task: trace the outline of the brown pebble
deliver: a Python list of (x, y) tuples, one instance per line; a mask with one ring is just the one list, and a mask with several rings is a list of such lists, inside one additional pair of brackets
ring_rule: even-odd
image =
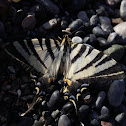
[(109, 122), (101, 121), (101, 125), (104, 126), (114, 126)]
[(10, 2), (15, 2), (16, 3), (22, 1), (20, 0), (7, 0)]
[(22, 22), (22, 26), (24, 30), (31, 30), (35, 28), (36, 23), (36, 19), (34, 15), (28, 15)]
[(125, 22), (120, 18), (112, 18), (112, 24), (116, 25), (122, 22)]
[(9, 4), (8, 0), (0, 0), (0, 16), (6, 15), (9, 9), (10, 4)]

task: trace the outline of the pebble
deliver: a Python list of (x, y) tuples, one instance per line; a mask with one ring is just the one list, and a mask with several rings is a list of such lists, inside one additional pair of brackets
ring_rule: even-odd
[(60, 94), (58, 90), (57, 90), (53, 92), (48, 102), (47, 101), (47, 106), (51, 109), (53, 109), (58, 106), (55, 105), (58, 103), (60, 96)]
[(49, 30), (56, 26), (57, 25), (57, 21), (55, 17), (54, 19), (52, 19), (42, 25), (45, 30)]
[(22, 0), (9, 0), (14, 2), (17, 3), (21, 1)]
[(103, 121), (101, 121), (101, 126), (113, 126), (112, 123)]
[(100, 46), (103, 47), (107, 46), (108, 44), (108, 42), (106, 41), (107, 40), (101, 37), (98, 37), (97, 40), (98, 41)]
[(98, 109), (102, 107), (103, 102), (106, 96), (106, 93), (104, 91), (100, 91), (102, 92), (99, 92), (97, 99), (95, 103), (95, 107)]
[(113, 28), (112, 25), (104, 24), (102, 24), (101, 27), (104, 32), (108, 35), (112, 32), (113, 32)]
[(110, 114), (109, 113), (109, 109), (105, 106), (104, 105), (101, 109), (101, 115), (99, 117), (100, 120), (105, 120), (109, 119)]
[(85, 27), (83, 25), (83, 21), (81, 19), (77, 19), (75, 20), (71, 23), (69, 24), (68, 28), (70, 28), (70, 31), (73, 32), (79, 30), (83, 27)]
[(88, 114), (90, 110), (89, 111), (89, 106), (87, 105), (82, 105), (79, 109), (79, 114), (80, 120), (82, 120), (87, 117), (87, 113)]
[(54, 15), (54, 16), (60, 13), (60, 11), (59, 7), (50, 0), (45, 0), (47, 1), (43, 0), (36, 0), (36, 1), (45, 7), (48, 12), (49, 10), (49, 13)]
[(121, 39), (117, 33), (115, 32), (111, 32), (113, 33), (110, 33), (107, 39), (108, 44), (110, 45), (120, 43), (120, 39)]
[(78, 18), (79, 19), (80, 19), (85, 22), (89, 22), (89, 19), (85, 11), (80, 11), (77, 16)]
[(118, 123), (122, 123), (124, 120), (125, 119), (126, 121), (126, 113), (123, 112), (123, 113), (118, 114), (115, 118), (115, 119)]
[(61, 23), (61, 27), (62, 29), (66, 29), (68, 26), (68, 22), (66, 20), (62, 20)]
[(114, 27), (114, 31), (121, 36), (122, 36), (123, 40), (124, 39), (126, 38), (126, 31), (125, 33), (126, 29), (126, 22), (121, 22), (123, 23), (120, 23)]
[(8, 12), (10, 5), (8, 1), (9, 0), (0, 0), (0, 16), (5, 16)]
[(91, 45), (94, 46), (96, 43), (97, 38), (96, 37), (94, 34), (90, 34), (86, 36), (83, 41), (85, 41), (83, 42)]
[(90, 19), (90, 25), (92, 26), (96, 26), (98, 24), (99, 20), (98, 16), (97, 15), (93, 15)]
[(73, 103), (71, 102), (67, 102), (62, 108), (61, 113), (65, 114), (74, 112), (75, 108)]
[(126, 1), (124, 0), (122, 0), (120, 7), (120, 15), (125, 22), (126, 20)]
[(111, 21), (108, 17), (104, 16), (99, 16), (100, 22), (101, 24), (110, 25), (111, 23)]
[(90, 122), (91, 126), (99, 126), (99, 121), (95, 119), (91, 120), (91, 124)]
[(35, 120), (33, 125), (31, 126), (42, 126), (43, 124), (43, 123), (40, 119), (39, 121)]
[(112, 46), (105, 50), (104, 49), (104, 53), (117, 61), (120, 61), (122, 58), (124, 54), (124, 47), (122, 45), (114, 44)]
[(75, 43), (83, 43), (83, 42), (82, 38), (78, 36), (74, 36), (72, 39), (72, 42)]
[(77, 31), (74, 36), (78, 36), (82, 38), (84, 38), (85, 32), (83, 31)]
[(60, 114), (60, 112), (57, 108), (57, 110), (52, 112), (51, 115), (53, 118), (57, 118)]
[(96, 26), (97, 27), (94, 27), (92, 31), (94, 35), (97, 35), (95, 36), (99, 37), (105, 36), (105, 33), (100, 27)]
[(34, 15), (29, 15), (25, 18), (24, 19), (22, 22), (22, 28), (25, 30), (31, 30), (35, 28), (36, 24), (36, 19)]
[(27, 125), (28, 126), (32, 126), (33, 124), (34, 123), (32, 118), (28, 117), (22, 117), (18, 123), (18, 126), (23, 126)]
[(108, 91), (108, 98), (109, 104), (115, 107), (119, 106), (122, 102), (124, 94), (125, 88), (125, 84), (123, 80), (115, 80), (111, 85)]
[(0, 37), (3, 38), (4, 38), (5, 34), (5, 29), (4, 25), (0, 20)]
[(61, 115), (63, 116), (60, 116), (58, 123), (58, 126), (72, 126), (71, 123), (70, 119), (65, 115)]

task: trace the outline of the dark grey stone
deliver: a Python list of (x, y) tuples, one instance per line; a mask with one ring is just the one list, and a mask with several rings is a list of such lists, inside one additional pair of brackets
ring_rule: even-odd
[(99, 16), (100, 22), (101, 24), (110, 25), (111, 24), (111, 20), (106, 16)]
[(107, 34), (105, 35), (109, 35), (112, 31), (113, 33), (113, 29), (112, 25), (108, 24), (110, 25), (106, 24), (102, 24), (101, 26), (102, 30)]
[(94, 27), (92, 31), (93, 33), (94, 34), (99, 37), (104, 36), (105, 36), (105, 32), (99, 27), (98, 26)]
[(71, 32), (73, 31), (80, 30), (81, 27), (85, 27), (83, 25), (83, 21), (81, 19), (77, 19), (73, 21), (68, 27), (69, 27)]
[(113, 33), (110, 33), (107, 39), (107, 41), (109, 44), (110, 45), (117, 43), (119, 43), (119, 39), (120, 39), (119, 35), (115, 32), (111, 32)]
[(100, 124), (100, 122), (98, 120), (94, 119), (92, 120), (91, 120), (90, 124), (93, 126), (99, 126)]
[(115, 118), (115, 119), (118, 123), (122, 123), (124, 120), (125, 118), (126, 120), (126, 113), (123, 112), (123, 113), (118, 114)]
[(47, 104), (48, 107), (52, 109), (56, 107), (56, 105), (58, 102), (60, 98), (60, 94), (58, 90), (54, 91), (49, 100)]
[(57, 110), (52, 112), (51, 115), (53, 118), (57, 118), (60, 113), (60, 112), (57, 108)]
[(62, 108), (61, 113), (65, 114), (73, 112), (75, 109), (75, 108), (72, 102), (67, 102)]
[(124, 54), (124, 47), (121, 45), (115, 44), (113, 45), (107, 49), (103, 51), (105, 52), (104, 53), (117, 61), (121, 60)]
[(82, 105), (79, 109), (79, 115), (81, 120), (83, 120), (86, 116), (87, 118), (87, 114), (88, 114), (90, 110), (89, 111), (89, 106), (85, 105)]
[(31, 126), (42, 126), (43, 124), (43, 123), (40, 119), (39, 121), (35, 120), (33, 125)]
[(80, 11), (77, 16), (78, 18), (79, 19), (80, 19), (85, 22), (89, 22), (89, 19), (85, 11)]
[(109, 118), (110, 114), (109, 113), (109, 109), (105, 106), (104, 105), (101, 109), (101, 116), (100, 114), (99, 119), (104, 120), (110, 119)]
[(43, 0), (36, 0), (36, 1), (44, 6), (51, 14), (55, 15), (60, 13), (60, 10), (56, 4), (55, 4), (50, 0), (45, 0), (47, 1)]
[(54, 19), (52, 19), (42, 25), (45, 30), (49, 30), (56, 26), (57, 25), (57, 21), (55, 17)]
[(103, 47), (108, 45), (108, 42), (106, 41), (107, 40), (101, 37), (100, 37), (96, 39), (98, 40), (100, 46)]
[(99, 19), (97, 15), (93, 15), (90, 19), (90, 25), (92, 26), (96, 26), (98, 23)]
[(58, 126), (72, 126), (71, 123), (70, 119), (65, 115), (61, 115), (63, 116), (60, 116), (58, 123)]
[(29, 117), (22, 117), (18, 123), (18, 125), (16, 126), (23, 126), (27, 125), (28, 126), (32, 126), (33, 124), (33, 119)]
[(104, 91), (100, 91), (102, 92), (99, 92), (97, 99), (95, 103), (95, 105), (97, 109), (101, 108), (104, 100), (106, 96), (106, 93)]
[(109, 104), (115, 107), (119, 106), (122, 102), (124, 94), (125, 89), (125, 85), (124, 80), (115, 80), (111, 85), (108, 91), (108, 98)]

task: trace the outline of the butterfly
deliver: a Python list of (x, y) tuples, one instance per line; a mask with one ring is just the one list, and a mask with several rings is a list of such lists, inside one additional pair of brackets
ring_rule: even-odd
[[(61, 75), (63, 76), (62, 80), (67, 86), (71, 88), (71, 86), (73, 90), (76, 90), (81, 84), (86, 83), (101, 82), (107, 80), (117, 80), (125, 78), (125, 74), (119, 63), (118, 63), (113, 59), (112, 59), (98, 50), (86, 45), (78, 43), (73, 43), (70, 38), (66, 35), (65, 35), (61, 43), (57, 40), (51, 39), (36, 39), (38, 38), (28, 40), (24, 40), (20, 42), (18, 41), (13, 42), (11, 45), (6, 47), (5, 50), (6, 52), (19, 61), (24, 62), (22, 63), (27, 64), (41, 74), (42, 78), (42, 83), (46, 84), (50, 84), (53, 81), (57, 80), (60, 74)], [(10, 46), (14, 48), (10, 51)]]

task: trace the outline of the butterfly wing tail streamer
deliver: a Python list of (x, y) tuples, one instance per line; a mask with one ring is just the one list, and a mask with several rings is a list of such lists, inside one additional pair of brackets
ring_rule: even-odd
[(70, 80), (71, 82), (70, 86), (74, 88), (75, 89), (81, 85), (82, 84), (86, 82), (86, 83), (90, 83), (92, 84), (96, 82), (98, 86), (99, 82), (101, 84), (105, 82), (105, 81), (116, 80), (122, 79), (125, 78), (125, 74), (120, 64), (115, 61), (115, 60), (110, 58), (106, 55), (99, 51), (90, 47), (86, 46), (82, 44), (72, 44), (71, 49), (72, 50), (70, 54), (71, 62), (71, 66), (68, 73), (66, 77), (66, 79)]

